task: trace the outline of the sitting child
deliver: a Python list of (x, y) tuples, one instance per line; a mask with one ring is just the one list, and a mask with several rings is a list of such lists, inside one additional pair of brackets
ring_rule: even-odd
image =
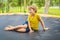
[(38, 31), (39, 27), (38, 28), (39, 21), (41, 23), (43, 30), (47, 30), (49, 29), (45, 27), (44, 23), (41, 18), (41, 16), (37, 14), (37, 8), (34, 6), (30, 6), (29, 8), (29, 12), (30, 14), (27, 19), (28, 19), (23, 25), (19, 25), (14, 27), (13, 26), (9, 26), (4, 29), (9, 31), (12, 30), (19, 32), (31, 32), (29, 33), (36, 31)]

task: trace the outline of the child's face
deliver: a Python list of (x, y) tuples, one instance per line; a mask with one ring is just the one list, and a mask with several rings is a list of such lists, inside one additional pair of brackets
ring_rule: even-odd
[(30, 9), (29, 12), (31, 15), (35, 15), (35, 11), (32, 9)]

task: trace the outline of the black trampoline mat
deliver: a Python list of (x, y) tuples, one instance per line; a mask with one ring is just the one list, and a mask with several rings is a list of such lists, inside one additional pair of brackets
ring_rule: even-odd
[(10, 16), (0, 16), (0, 40), (60, 40), (60, 19), (56, 18), (43, 18), (42, 16), (42, 18), (44, 22), (46, 27), (50, 28), (50, 30), (44, 32), (42, 29), (41, 25), (39, 25), (39, 32), (34, 32), (30, 34), (31, 33), (21, 33), (10, 31), (4, 31), (4, 28), (8, 25), (16, 26), (22, 24), (26, 21), (27, 17), (28, 16), (18, 15), (14, 15)]

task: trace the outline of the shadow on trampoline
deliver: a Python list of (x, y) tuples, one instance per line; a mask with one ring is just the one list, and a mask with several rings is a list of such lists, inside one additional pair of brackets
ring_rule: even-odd
[(46, 26), (47, 27), (51, 29), (49, 30), (44, 32), (42, 29), (41, 25), (39, 25), (39, 32), (35, 32), (30, 34), (28, 33), (20, 33), (9, 31), (4, 31), (4, 28), (8, 25), (16, 26), (17, 25), (23, 24), (23, 21), (24, 23), (27, 18), (27, 16), (20, 15), (16, 16), (18, 15), (13, 15), (11, 16), (0, 16), (0, 40), (60, 40), (60, 19), (54, 18), (43, 18), (42, 16), (42, 20), (43, 19)]

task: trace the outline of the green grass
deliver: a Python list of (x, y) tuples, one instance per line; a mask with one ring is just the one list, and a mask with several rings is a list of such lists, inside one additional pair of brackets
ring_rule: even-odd
[(44, 8), (40, 8), (40, 10), (38, 7), (37, 11), (40, 15), (41, 14), (44, 12)]
[(2, 13), (2, 10), (0, 8), (0, 13)]
[[(9, 13), (13, 13), (20, 12), (24, 12), (24, 7), (19, 8), (21, 7), (12, 7), (14, 8), (10, 8)], [(56, 8), (49, 8), (49, 13), (47, 14), (54, 15), (60, 15), (60, 10)], [(37, 12), (40, 14), (42, 14), (44, 12), (44, 8), (40, 8), (39, 10), (39, 7)], [(29, 10), (25, 9), (26, 12), (29, 12), (27, 11)], [(0, 9), (0, 14), (2, 12)]]
[(9, 12), (11, 13), (20, 12), (20, 7), (12, 7), (14, 8), (10, 8)]
[[(52, 15), (56, 15), (60, 16), (60, 9), (56, 8), (49, 8), (49, 10), (48, 14)], [(42, 9), (38, 9), (38, 13), (40, 13), (40, 14), (44, 12), (44, 8), (40, 8)]]
[(60, 15), (60, 9), (53, 8), (49, 8), (49, 13), (47, 14), (56, 15)]

